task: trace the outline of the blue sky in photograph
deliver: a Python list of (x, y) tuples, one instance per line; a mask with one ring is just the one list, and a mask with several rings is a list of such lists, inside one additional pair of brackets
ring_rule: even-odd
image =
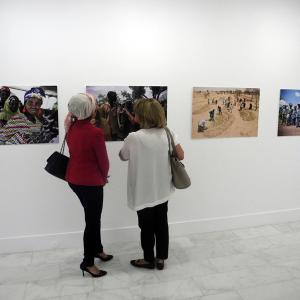
[(294, 105), (300, 103), (300, 90), (288, 89), (281, 89), (280, 92), (280, 100), (284, 100), (286, 103), (290, 104), (290, 103)]

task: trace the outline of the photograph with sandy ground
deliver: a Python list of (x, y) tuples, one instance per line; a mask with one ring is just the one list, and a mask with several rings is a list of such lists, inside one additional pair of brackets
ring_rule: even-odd
[(278, 136), (300, 136), (300, 90), (290, 89), (281, 89), (280, 92), (279, 110), (278, 125)]
[(193, 87), (192, 112), (192, 138), (236, 137), (253, 137), (257, 136), (258, 128), (259, 102), (260, 90), (257, 88), (221, 88)]

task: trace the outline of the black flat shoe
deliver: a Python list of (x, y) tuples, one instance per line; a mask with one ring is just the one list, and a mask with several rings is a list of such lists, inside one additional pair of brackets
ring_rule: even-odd
[(99, 273), (93, 273), (90, 271), (88, 269), (84, 263), (81, 263), (80, 266), (81, 271), (82, 269), (82, 274), (84, 277), (84, 272), (90, 273), (89, 274), (93, 277), (101, 277), (106, 275), (107, 273), (107, 272), (103, 270), (99, 270)]
[(164, 268), (164, 260), (162, 259), (157, 259), (156, 262), (156, 268), (159, 270), (163, 270)]
[(130, 261), (131, 265), (132, 265), (139, 268), (154, 269), (154, 263), (148, 262), (142, 259), (138, 259), (136, 260), (132, 260)]
[(98, 254), (96, 254), (95, 257), (100, 259), (101, 260), (106, 262), (107, 261), (111, 260), (113, 257), (113, 255), (108, 255), (107, 253), (106, 257), (102, 257)]

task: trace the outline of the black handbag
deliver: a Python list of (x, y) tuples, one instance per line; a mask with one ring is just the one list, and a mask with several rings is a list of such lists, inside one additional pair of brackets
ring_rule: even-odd
[(166, 126), (165, 129), (168, 138), (169, 150), (169, 156), (171, 168), (172, 178), (172, 182), (176, 189), (183, 189), (187, 188), (191, 185), (191, 181), (189, 175), (188, 175), (184, 165), (178, 158), (175, 152), (175, 145), (173, 137), (170, 131)]
[(66, 134), (63, 141), (60, 152), (56, 151), (47, 159), (47, 163), (45, 167), (45, 170), (50, 174), (54, 176), (63, 180), (65, 180), (65, 178), (67, 167), (69, 161), (69, 157), (65, 155), (64, 154), (65, 145), (66, 139), (67, 134)]

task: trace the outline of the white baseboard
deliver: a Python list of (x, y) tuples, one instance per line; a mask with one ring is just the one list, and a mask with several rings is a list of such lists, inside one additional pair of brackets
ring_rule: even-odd
[[(273, 211), (263, 212), (221, 217), (209, 218), (205, 218), (193, 220), (174, 222), (170, 222), (170, 236), (179, 236), (194, 233), (199, 233), (228, 230), (247, 227), (258, 226), (269, 224), (274, 224), (297, 221), (300, 220), (300, 207), (293, 209), (289, 209)], [(70, 232), (47, 234), (18, 236), (0, 239), (0, 253), (8, 253), (30, 251), (47, 250), (59, 248), (70, 248), (82, 246), (82, 230), (75, 232)], [(136, 226), (129, 227), (102, 229), (102, 238), (105, 244), (117, 242), (125, 242), (139, 239), (139, 228)]]

